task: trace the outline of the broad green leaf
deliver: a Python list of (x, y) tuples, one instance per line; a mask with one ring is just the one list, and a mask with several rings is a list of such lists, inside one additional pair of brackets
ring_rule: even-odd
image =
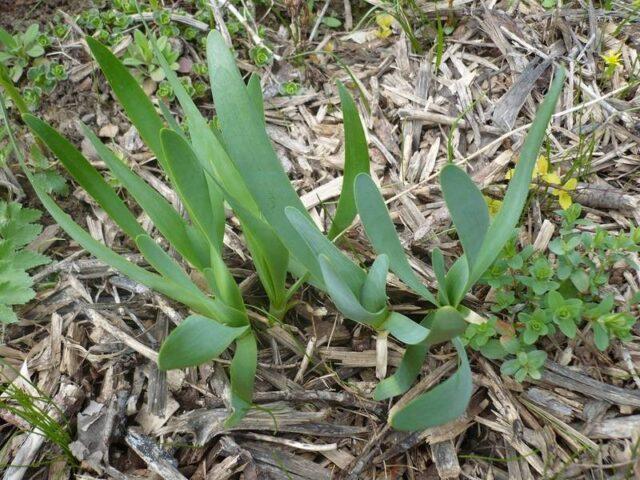
[(369, 311), (378, 311), (385, 307), (387, 302), (386, 287), (389, 264), (388, 257), (383, 254), (378, 256), (369, 270), (361, 290), (360, 296), (360, 300), (365, 309)]
[(129, 72), (127, 68), (114, 56), (109, 49), (88, 35), (85, 39), (94, 57), (123, 108), (145, 143), (156, 156), (161, 165), (165, 167), (160, 140), (160, 133), (163, 123), (150, 100), (144, 92), (138, 82)]
[(380, 329), (388, 330), (395, 338), (409, 345), (414, 345), (422, 342), (430, 335), (430, 330), (413, 321), (405, 316), (397, 312), (391, 312), (387, 317), (384, 322), (379, 328)]
[(564, 68), (560, 67), (556, 72), (555, 77), (549, 90), (537, 113), (520, 152), (520, 157), (504, 198), (502, 207), (489, 227), (481, 249), (470, 272), (466, 290), (472, 286), (491, 265), (509, 239), (519, 220), (527, 198), (532, 175), (541, 146), (544, 139), (546, 130), (561, 92), (566, 74)]
[(431, 257), (433, 270), (437, 280), (439, 287), (438, 293), (440, 301), (444, 304), (450, 304), (446, 287), (446, 277), (444, 259), (443, 255), (440, 249), (436, 247), (433, 249)]
[(333, 239), (350, 226), (356, 215), (356, 207), (354, 195), (354, 181), (356, 176), (361, 173), (369, 173), (370, 167), (367, 141), (355, 102), (342, 83), (338, 81), (338, 88), (342, 107), (344, 130), (345, 157), (342, 189), (333, 221), (328, 234), (329, 238)]
[(204, 270), (204, 274), (216, 296), (222, 300), (225, 304), (230, 306), (239, 311), (244, 312), (245, 306), (240, 289), (224, 261), (221, 253), (214, 249), (211, 249), (211, 261), (212, 267)]
[(343, 282), (345, 283), (352, 294), (359, 296), (362, 286), (365, 282), (366, 276), (365, 272), (359, 267), (352, 262), (326, 237), (320, 232), (307, 215), (303, 214), (295, 208), (291, 207), (287, 207), (285, 213), (290, 223), (310, 249), (312, 255), (316, 256), (325, 255), (330, 260), (332, 267)]
[(264, 105), (260, 76), (256, 73), (252, 73), (247, 84), (247, 92), (254, 108), (256, 113), (263, 122), (265, 122)]
[(183, 219), (174, 209), (168, 201), (136, 174), (108, 148), (107, 148), (89, 128), (83, 125), (83, 132), (91, 142), (99, 156), (107, 166), (112, 173), (123, 185), (147, 214), (160, 232), (179, 253), (194, 266), (201, 270), (208, 266), (208, 250), (206, 241), (200, 232), (196, 230)]
[(319, 259), (327, 292), (338, 309), (346, 318), (375, 327), (376, 327), (382, 322), (387, 315), (386, 307), (376, 312), (370, 312), (363, 307), (356, 296), (345, 281), (338, 273), (327, 256), (321, 253)]
[(468, 263), (464, 255), (463, 255), (456, 260), (447, 273), (445, 279), (447, 294), (449, 302), (452, 306), (457, 306), (462, 300), (467, 290), (467, 283), (469, 274)]
[(426, 339), (426, 343), (429, 347), (443, 342), (451, 340), (460, 335), (466, 330), (468, 324), (464, 319), (463, 315), (451, 306), (445, 306), (436, 310), (429, 324), (429, 334)]
[(212, 91), (217, 113), (220, 119), (225, 146), (230, 156), (265, 218), (278, 234), (282, 241), (297, 260), (305, 266), (318, 284), (322, 284), (322, 275), (317, 259), (306, 242), (300, 236), (284, 214), (285, 207), (293, 207), (303, 215), (309, 216), (293, 188), (272, 146), (264, 127), (264, 122), (255, 108), (232, 55), (219, 32), (214, 30), (209, 33), (207, 45), (207, 55)]
[(430, 390), (414, 399), (402, 408), (393, 407), (389, 413), (389, 422), (393, 428), (402, 431), (416, 431), (445, 424), (461, 416), (467, 409), (473, 389), (472, 377), (467, 355), (459, 339), (455, 339), (453, 343), (457, 351), (460, 364), (456, 372), (446, 380)]
[(231, 407), (233, 411), (225, 422), (225, 427), (230, 428), (238, 424), (246, 414), (252, 406), (254, 385), (257, 368), (257, 346), (255, 337), (251, 331), (247, 331), (245, 334), (236, 340), (236, 350), (230, 366), (231, 398)]
[(164, 128), (161, 133), (161, 140), (170, 178), (189, 214), (190, 219), (196, 224), (211, 246), (221, 252), (226, 220), (223, 196), (215, 182), (207, 182), (206, 175), (190, 145), (179, 134)]
[(75, 180), (84, 188), (127, 235), (133, 239), (145, 233), (130, 210), (107, 183), (102, 176), (70, 142), (49, 125), (28, 113), (22, 118), (36, 136), (41, 139), (56, 156)]
[(195, 294), (199, 293), (198, 287), (193, 283), (189, 277), (175, 260), (170, 257), (149, 235), (143, 234), (135, 238), (135, 242), (138, 248), (144, 257), (155, 270), (162, 276), (181, 286), (186, 290), (191, 290)]
[(213, 132), (179, 79), (157, 47), (156, 41), (152, 40), (156, 58), (163, 69), (167, 80), (171, 86), (185, 114), (190, 135), (193, 149), (206, 172), (218, 181), (222, 185), (250, 211), (257, 215), (258, 208), (237, 169), (217, 137)]
[(0, 324), (7, 324), (14, 323), (18, 322), (18, 318), (14, 311), (8, 306), (0, 303)]
[(448, 164), (440, 172), (440, 183), (444, 198), (465, 253), (469, 266), (469, 270), (472, 270), (486, 234), (490, 221), (488, 209), (486, 202), (480, 191), (468, 175), (458, 167), (452, 164)]
[(378, 254), (384, 254), (388, 256), (391, 270), (405, 283), (419, 295), (434, 305), (439, 304), (433, 295), (419, 280), (411, 268), (390, 218), (382, 196), (369, 174), (359, 174), (355, 181), (355, 195), (357, 207), (368, 238)]
[(209, 318), (199, 315), (189, 315), (177, 328), (173, 330), (161, 346), (158, 358), (158, 365), (161, 370), (170, 370), (196, 366), (209, 361), (219, 356), (233, 341), (247, 330), (248, 326), (236, 328), (223, 325)]
[(421, 344), (416, 345), (407, 345), (399, 367), (395, 373), (389, 377), (381, 381), (375, 388), (373, 398), (378, 401), (384, 400), (404, 393), (412, 386), (420, 374), (428, 349), (427, 345)]
[(181, 135), (182, 137), (186, 139), (186, 136), (175, 118), (171, 112), (168, 105), (163, 101), (158, 101), (158, 105), (165, 120), (170, 129)]
[(5, 30), (1, 28), (0, 29), (0, 44), (4, 45), (8, 49), (14, 49), (18, 46), (17, 45), (16, 41), (10, 33)]

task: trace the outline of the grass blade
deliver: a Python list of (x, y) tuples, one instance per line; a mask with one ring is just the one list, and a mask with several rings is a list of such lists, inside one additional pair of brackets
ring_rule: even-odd
[(163, 167), (165, 167), (159, 135), (163, 124), (162, 119), (157, 113), (152, 103), (140, 86), (138, 81), (130, 74), (128, 70), (109, 49), (88, 35), (85, 39), (94, 57), (119, 101), (145, 143), (156, 156)]
[(214, 359), (224, 352), (233, 341), (247, 330), (248, 326), (236, 328), (223, 325), (211, 319), (198, 315), (190, 315), (175, 329), (169, 335), (163, 343), (158, 356), (158, 366), (162, 371), (184, 368), (199, 365)]
[(258, 209), (242, 178), (222, 145), (199, 110), (175, 73), (170, 67), (163, 55), (157, 48), (155, 39), (152, 39), (156, 58), (163, 69), (167, 80), (171, 86), (183, 110), (187, 123), (193, 149), (200, 163), (207, 173), (213, 177), (222, 185), (249, 210), (255, 214), (259, 213)]
[(161, 141), (168, 168), (168, 173), (189, 214), (190, 218), (208, 240), (210, 245), (217, 250), (221, 251), (225, 225), (225, 214), (222, 193), (214, 182), (207, 182), (206, 175), (190, 145), (177, 133), (164, 128), (161, 133)]
[(162, 276), (181, 286), (187, 290), (191, 290), (195, 293), (201, 292), (176, 261), (171, 258), (149, 235), (144, 234), (136, 237), (135, 242), (138, 248), (144, 257), (155, 270)]
[(344, 128), (344, 138), (345, 152), (344, 171), (342, 189), (333, 221), (328, 234), (329, 238), (333, 239), (350, 226), (356, 215), (356, 207), (354, 195), (354, 180), (359, 173), (370, 173), (370, 164), (367, 141), (355, 102), (343, 84), (338, 81), (338, 87), (342, 108)]
[(111, 172), (117, 178), (149, 216), (158, 230), (181, 255), (194, 266), (201, 270), (209, 266), (208, 251), (204, 237), (190, 226), (159, 193), (138, 176), (113, 153), (110, 149), (106, 147), (90, 129), (83, 125), (83, 131)]

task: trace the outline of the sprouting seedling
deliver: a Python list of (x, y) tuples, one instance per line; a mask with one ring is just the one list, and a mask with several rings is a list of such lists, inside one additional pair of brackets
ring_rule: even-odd
[[(124, 64), (134, 69), (135, 74), (143, 80), (149, 78), (155, 82), (160, 82), (166, 78), (165, 69), (159, 63), (154, 51), (154, 47), (150, 41), (141, 30), (134, 30), (134, 40), (127, 50), (127, 55), (123, 61)], [(156, 47), (160, 52), (172, 71), (178, 69), (178, 59), (179, 55), (178, 51), (174, 50), (167, 37), (161, 37), (156, 40)]]
[(44, 47), (39, 43), (40, 33), (39, 25), (36, 22), (27, 28), (24, 32), (13, 35), (0, 27), (0, 64), (6, 65), (9, 69), (9, 76), (14, 83), (21, 78), (31, 59), (41, 57), (45, 52)]

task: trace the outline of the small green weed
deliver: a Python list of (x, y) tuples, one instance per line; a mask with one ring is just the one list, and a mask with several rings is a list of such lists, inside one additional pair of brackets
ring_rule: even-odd
[(628, 233), (613, 234), (597, 227), (593, 233), (581, 231), (576, 227), (595, 227), (588, 220), (581, 218), (581, 206), (574, 203), (566, 210), (556, 211), (562, 220), (559, 236), (550, 242), (548, 253), (535, 252), (531, 245), (518, 249), (516, 236), (503, 249), (500, 256), (482, 278), (480, 282), (492, 287), (492, 311), (495, 315), (483, 326), (470, 325), (465, 332), (465, 342), (472, 348), (493, 359), (515, 355), (516, 359), (503, 363), (502, 371), (521, 381), (528, 375), (532, 378), (538, 378), (537, 373), (531, 374), (531, 362), (527, 370), (521, 365), (526, 357), (521, 354), (544, 355), (535, 347), (545, 345), (551, 339), (562, 342), (564, 338), (574, 339), (580, 330), (584, 336), (591, 330), (591, 340), (599, 350), (605, 350), (613, 339), (624, 341), (631, 339), (631, 329), (637, 320), (630, 310), (635, 299), (626, 302), (616, 301), (610, 285), (612, 273), (626, 267), (639, 268), (634, 264), (631, 253), (640, 251), (640, 228), (636, 227)]

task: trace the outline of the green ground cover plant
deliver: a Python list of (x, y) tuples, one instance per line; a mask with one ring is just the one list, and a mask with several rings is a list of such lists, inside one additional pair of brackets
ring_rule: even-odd
[[(615, 338), (622, 341), (631, 340), (631, 329), (637, 320), (630, 307), (639, 299), (617, 300), (609, 287), (611, 272), (629, 267), (636, 268), (631, 253), (640, 251), (640, 230), (637, 226), (627, 233), (613, 234), (596, 226), (581, 216), (582, 207), (575, 203), (565, 210), (556, 211), (562, 220), (558, 236), (550, 242), (548, 253), (536, 252), (531, 245), (518, 249), (517, 236), (511, 238), (494, 263), (479, 281), (493, 288), (493, 303), (490, 308), (493, 313), (486, 324), (468, 326), (464, 336), (465, 343), (490, 359), (512, 358), (502, 363), (502, 372), (521, 381), (528, 377), (539, 380), (546, 353), (537, 347), (546, 345), (551, 340), (575, 339), (577, 335), (586, 336), (599, 350), (604, 351)], [(578, 227), (594, 228), (593, 232), (579, 230)]]
[[(239, 219), (258, 274), (269, 299), (268, 316), (272, 321), (282, 321), (298, 286), (305, 281), (326, 292), (345, 317), (368, 326), (384, 335), (388, 332), (408, 346), (399, 370), (379, 385), (374, 396), (380, 400), (404, 393), (417, 377), (430, 346), (451, 340), (458, 354), (458, 370), (445, 381), (390, 414), (390, 424), (401, 431), (422, 429), (452, 420), (465, 411), (472, 392), (471, 372), (461, 337), (469, 321), (481, 323), (481, 318), (461, 304), (465, 295), (492, 264), (517, 226), (528, 195), (530, 180), (549, 119), (562, 88), (564, 72), (559, 69), (527, 137), (500, 211), (492, 221), (482, 194), (463, 170), (450, 163), (440, 173), (440, 186), (465, 253), (448, 268), (439, 249), (432, 253), (432, 262), (440, 288), (435, 295), (413, 274), (380, 194), (370, 175), (367, 143), (355, 104), (345, 87), (339, 84), (345, 131), (345, 166), (343, 187), (331, 226), (325, 236), (311, 220), (279, 161), (266, 133), (260, 79), (253, 75), (245, 85), (232, 54), (217, 30), (210, 33), (207, 42), (208, 69), (220, 128), (212, 127), (202, 116), (153, 37), (149, 43), (186, 118), (186, 134), (164, 107), (161, 117), (124, 64), (94, 38), (86, 38), (91, 52), (128, 116), (170, 180), (190, 217), (184, 219), (170, 204), (136, 174), (86, 127), (82, 129), (109, 170), (151, 219), (164, 241), (160, 243), (141, 228), (134, 214), (101, 175), (72, 144), (43, 121), (27, 113), (22, 118), (36, 136), (57, 156), (73, 178), (86, 190), (132, 240), (155, 272), (139, 267), (99, 243), (64, 213), (20, 160), (40, 199), (54, 218), (83, 248), (129, 277), (180, 302), (194, 312), (172, 331), (160, 350), (159, 365), (161, 369), (182, 368), (210, 361), (232, 344), (236, 345), (230, 368), (233, 413), (227, 424), (235, 424), (250, 409), (256, 365), (257, 345), (248, 310), (237, 284), (223, 261), (224, 203), (228, 204)], [(386, 280), (389, 269), (435, 309), (418, 323), (394, 310), (387, 303)], [(368, 270), (351, 259), (338, 247), (343, 232), (349, 228), (358, 213), (378, 258)], [(206, 279), (208, 290), (201, 290), (166, 249), (167, 245)], [(298, 280), (287, 288), (287, 270)], [(525, 366), (539, 360), (521, 356)]]

